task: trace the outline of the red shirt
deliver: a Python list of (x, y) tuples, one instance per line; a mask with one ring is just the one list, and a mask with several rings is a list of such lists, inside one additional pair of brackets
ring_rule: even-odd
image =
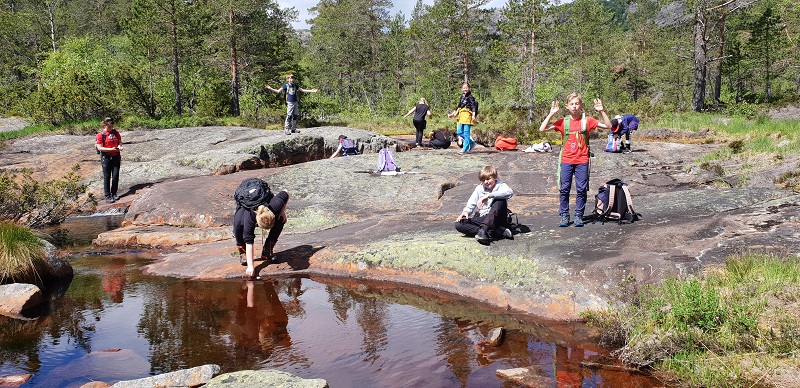
[[(589, 162), (589, 148), (586, 142), (586, 138), (583, 133), (578, 133), (581, 128), (581, 117), (577, 120), (570, 117), (570, 134), (565, 142), (562, 146), (562, 157), (561, 162), (568, 164), (584, 164)], [(597, 129), (598, 125), (598, 120), (592, 117), (586, 117), (586, 130), (587, 134), (592, 130)], [(563, 140), (564, 132), (564, 126), (563, 124), (564, 118), (558, 120), (553, 124), (556, 130), (561, 133)]]
[[(115, 148), (121, 144), (121, 136), (118, 131), (114, 130), (109, 133), (105, 129), (96, 135), (96, 144), (102, 147), (111, 148)], [(114, 156), (118, 155), (120, 153), (119, 150), (114, 150), (112, 151), (101, 151), (104, 153)], [(105, 134), (105, 142), (102, 140)]]

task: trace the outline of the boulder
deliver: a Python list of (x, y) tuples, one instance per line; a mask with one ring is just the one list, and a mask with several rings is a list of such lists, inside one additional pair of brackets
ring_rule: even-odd
[(17, 374), (13, 375), (0, 376), (0, 386), (6, 387), (10, 387), (17, 386), (21, 385), (28, 381), (32, 376), (32, 374)]
[(502, 343), (505, 331), (503, 327), (498, 327), (490, 330), (487, 336), (489, 344), (494, 347), (499, 347)]
[(247, 370), (224, 374), (215, 377), (208, 382), (204, 387), (211, 388), (239, 388), (262, 387), (281, 387), (304, 388), (328, 388), (327, 380), (321, 379), (304, 379), (285, 372), (274, 370), (263, 370), (257, 371)]
[(123, 381), (117, 382), (111, 386), (115, 388), (141, 388), (164, 387), (195, 387), (202, 386), (210, 381), (215, 374), (219, 373), (220, 369), (219, 365), (209, 364), (193, 368), (176, 371), (142, 379)]
[(24, 316), (24, 312), (38, 307), (44, 300), (40, 288), (33, 284), (21, 283), (11, 283), (13, 284), (0, 285), (0, 314), (16, 318), (20, 318)]

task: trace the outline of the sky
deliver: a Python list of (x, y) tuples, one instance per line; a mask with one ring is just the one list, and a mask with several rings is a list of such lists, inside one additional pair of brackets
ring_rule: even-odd
[[(311, 19), (307, 9), (316, 5), (319, 0), (277, 0), (277, 2), (282, 8), (295, 7), (299, 14), (298, 20), (292, 24), (295, 29), (306, 29), (310, 27), (306, 22), (306, 20)], [(401, 10), (408, 19), (416, 3), (416, 0), (391, 0), (394, 5), (390, 12), (392, 16)], [(499, 8), (506, 4), (506, 0), (491, 0), (488, 4), (481, 8)], [(433, 0), (423, 0), (424, 3), (429, 5), (433, 3)]]

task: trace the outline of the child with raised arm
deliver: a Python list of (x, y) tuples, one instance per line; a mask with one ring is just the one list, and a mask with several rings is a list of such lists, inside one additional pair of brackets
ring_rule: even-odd
[(555, 130), (561, 133), (563, 141), (560, 157), (559, 182), (559, 203), (560, 227), (568, 227), (570, 218), (569, 207), (569, 197), (573, 176), (575, 179), (576, 193), (574, 227), (580, 227), (584, 225), (583, 218), (587, 197), (589, 178), (589, 160), (590, 156), (589, 143), (589, 131), (599, 128), (611, 128), (611, 123), (599, 98), (594, 99), (594, 109), (601, 114), (602, 121), (586, 116), (583, 110), (584, 107), (580, 93), (572, 93), (567, 98), (566, 109), (570, 115), (557, 120), (551, 124), (550, 123), (554, 116), (561, 110), (558, 101), (553, 101), (548, 115), (541, 123), (539, 131)]
[(283, 92), (287, 94), (285, 96), (287, 107), (287, 114), (285, 122), (285, 134), (289, 135), (289, 134), (297, 132), (296, 125), (299, 114), (299, 96), (298, 91), (304, 93), (313, 93), (318, 91), (318, 89), (303, 89), (294, 83), (295, 79), (294, 74), (286, 74), (286, 83), (280, 89), (276, 89), (267, 84), (265, 86), (268, 90), (276, 94)]

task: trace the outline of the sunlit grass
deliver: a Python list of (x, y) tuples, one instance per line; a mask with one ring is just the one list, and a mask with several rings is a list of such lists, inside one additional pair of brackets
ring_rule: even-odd
[(670, 278), (657, 285), (644, 287), (626, 298), (629, 302), (608, 310), (593, 311), (585, 314), (590, 323), (598, 327), (606, 343), (622, 346), (617, 353), (623, 361), (636, 365), (653, 366), (656, 370), (679, 377), (683, 386), (725, 386), (748, 382), (752, 384), (757, 376), (750, 376), (754, 364), (761, 368), (778, 367), (777, 358), (797, 358), (797, 349), (800, 344), (800, 260), (797, 256), (782, 257), (770, 254), (747, 254), (727, 259), (723, 267), (709, 269), (703, 276), (680, 279)]
[(0, 222), (0, 283), (5, 283), (36, 272), (36, 268), (41, 264), (44, 259), (45, 255), (43, 244), (35, 234), (29, 228), (6, 222)]

